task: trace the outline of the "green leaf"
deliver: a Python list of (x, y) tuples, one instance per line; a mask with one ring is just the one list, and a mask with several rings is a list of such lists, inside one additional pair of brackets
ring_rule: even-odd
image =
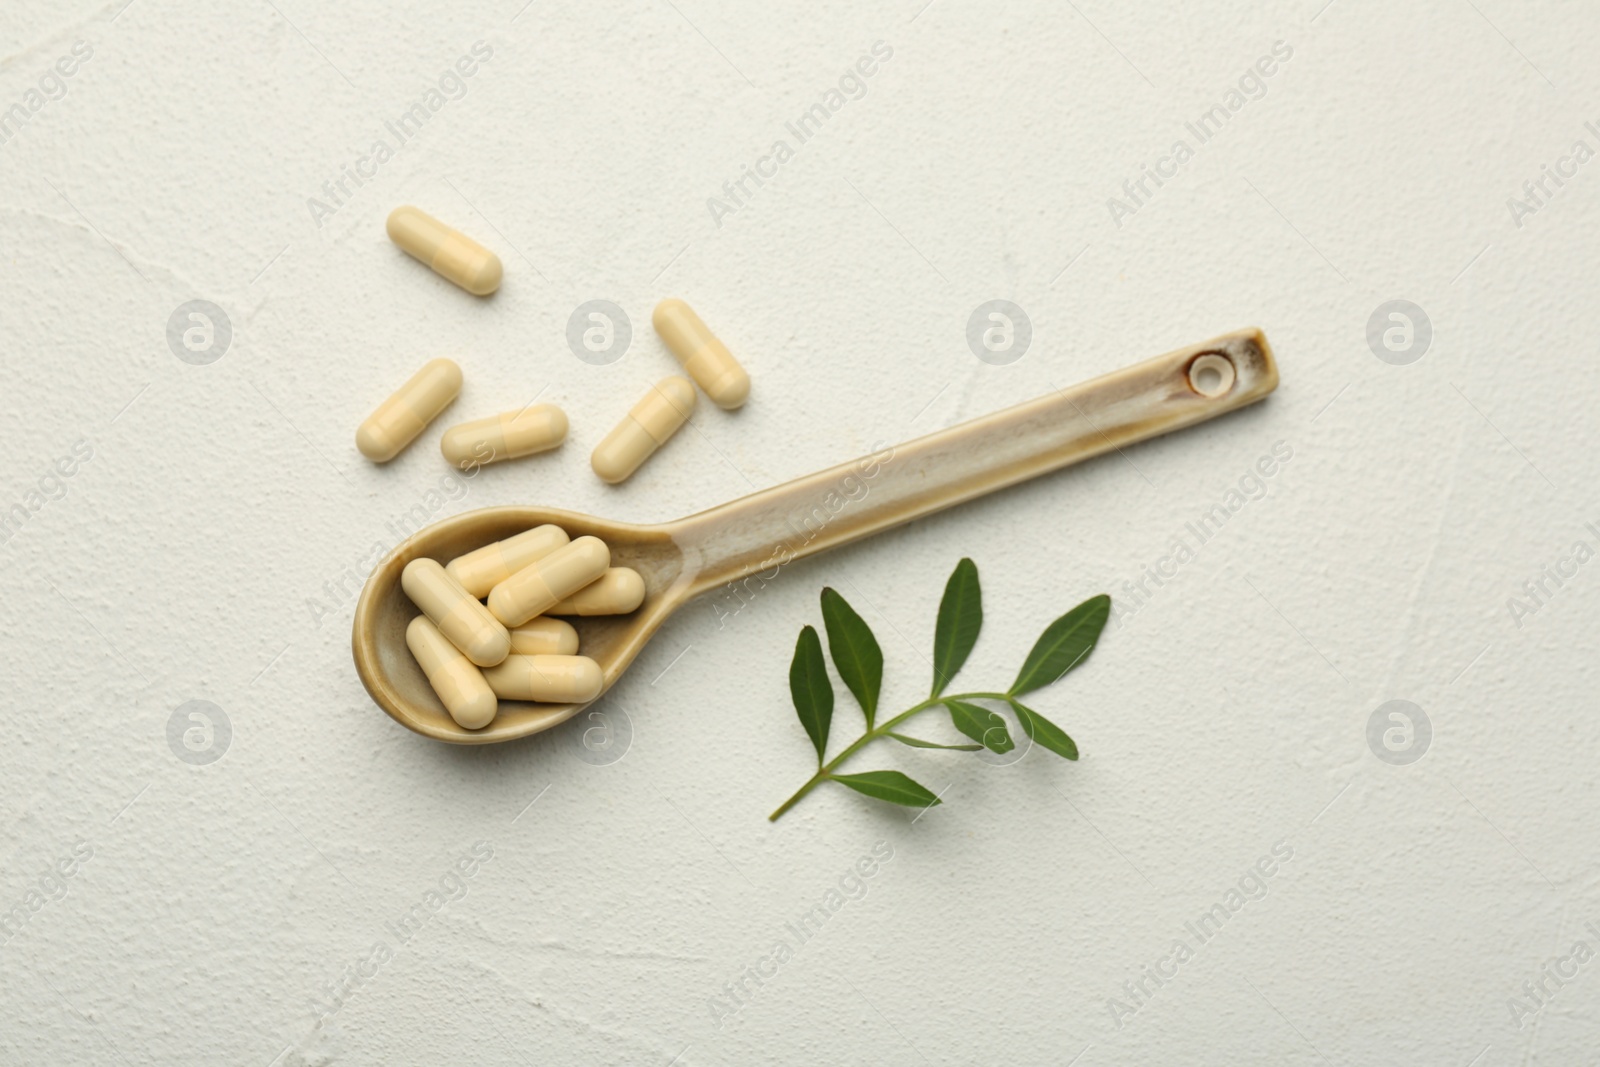
[(981, 593), (977, 569), (971, 558), (962, 558), (947, 582), (938, 612), (934, 650), (934, 668), (932, 696), (938, 696), (963, 666), (976, 642), (982, 623)]
[(825, 753), (834, 705), (834, 695), (831, 682), (827, 675), (820, 640), (815, 629), (808, 625), (799, 634), (790, 670), (790, 688), (797, 715), (816, 748), (820, 767)]
[(883, 654), (870, 628), (850, 606), (841, 595), (831, 588), (824, 588), (821, 594), (821, 603), (831, 656), (842, 679), (863, 709), (868, 729), (873, 727), (883, 674)]
[(901, 772), (889, 770), (847, 775), (832, 775), (832, 779), (870, 797), (909, 807), (930, 807), (942, 803), (937, 796)]
[(1015, 745), (1005, 727), (1004, 721), (995, 711), (973, 704), (956, 700), (945, 700), (945, 705), (949, 710), (952, 722), (959, 731), (995, 753), (1002, 754), (1013, 750)]
[(1016, 714), (1024, 732), (1032, 741), (1068, 760), (1078, 760), (1078, 748), (1072, 738), (1052, 722), (1013, 699), (1008, 699), (1009, 703)]
[(1052, 684), (1086, 658), (1093, 649), (1109, 617), (1110, 598), (1102, 593), (1083, 602), (1050, 624), (1036, 642), (1009, 691), (1011, 695), (1023, 694)]
[(967, 751), (982, 751), (983, 745), (951, 745), (936, 743), (890, 731), (885, 735), (903, 744), (916, 748)]

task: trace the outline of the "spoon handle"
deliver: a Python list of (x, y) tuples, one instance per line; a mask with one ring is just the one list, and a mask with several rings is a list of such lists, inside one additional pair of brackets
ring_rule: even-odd
[(986, 494), (1142, 440), (1198, 423), (1259, 400), (1277, 388), (1278, 373), (1268, 342), (1259, 330), (1244, 329), (1168, 353), (1051, 394), (710, 509), (674, 524), (673, 536), (692, 562), (694, 593), (775, 569), (788, 562), (877, 533)]

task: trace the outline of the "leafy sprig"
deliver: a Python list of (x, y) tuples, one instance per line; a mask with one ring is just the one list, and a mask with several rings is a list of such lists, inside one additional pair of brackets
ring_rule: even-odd
[[(863, 712), (866, 731), (829, 761), (826, 756), (834, 709), (834, 692), (817, 630), (808, 624), (801, 630), (790, 667), (790, 689), (796, 712), (817, 753), (817, 772), (768, 818), (775, 821), (818, 785), (831, 780), (868, 796), (909, 807), (930, 807), (941, 803), (937, 795), (899, 771), (883, 770), (841, 775), (837, 769), (869, 743), (885, 738), (919, 749), (1008, 753), (1017, 747), (1002, 716), (974, 701), (985, 700), (1008, 704), (1029, 741), (1068, 760), (1078, 759), (1078, 747), (1065, 731), (1021, 702), (1019, 697), (1051, 685), (1080, 664), (1091, 654), (1109, 617), (1110, 597), (1103, 594), (1087, 599), (1051, 623), (1036, 641), (1011, 685), (1005, 692), (974, 692), (946, 695), (944, 690), (964, 666), (977, 641), (983, 618), (978, 570), (972, 560), (963, 557), (950, 576), (940, 603), (935, 629), (932, 688), (928, 698), (878, 725), (877, 717), (884, 667), (882, 651), (870, 627), (832, 587), (822, 590), (821, 605), (829, 652), (837, 672)], [(954, 728), (974, 744), (944, 744), (906, 735), (898, 729), (912, 717), (935, 708), (944, 708)]]

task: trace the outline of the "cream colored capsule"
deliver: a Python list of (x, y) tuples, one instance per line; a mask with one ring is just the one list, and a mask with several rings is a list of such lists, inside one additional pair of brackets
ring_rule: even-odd
[(604, 574), (609, 565), (610, 551), (599, 538), (583, 536), (513, 574), (491, 590), (488, 599), (488, 610), (506, 626), (520, 626)]
[(498, 257), (480, 244), (413, 206), (401, 206), (389, 215), (386, 227), (389, 238), (403, 250), (448, 280), (475, 295), (488, 295), (501, 285), (503, 269)]
[(461, 387), (462, 375), (459, 366), (449, 359), (439, 358), (427, 363), (397, 391), (383, 402), (359, 427), (356, 436), (357, 448), (368, 458), (379, 463), (389, 461), (402, 450), (455, 399)]
[(423, 557), (410, 561), (403, 570), (401, 581), (404, 592), (435, 625), (444, 636), (478, 666), (490, 666), (503, 660), (510, 653), (510, 640), (506, 628), (434, 559)]
[(587, 657), (570, 655), (512, 655), (499, 665), (484, 670), (482, 674), (494, 694), (503, 699), (555, 703), (586, 703), (599, 695), (603, 686), (603, 673), (595, 661)]
[(736, 409), (746, 401), (750, 388), (750, 377), (726, 347), (706, 326), (696, 313), (683, 300), (669, 299), (660, 302), (654, 310), (652, 319), (655, 329), (686, 371), (717, 405), (725, 409)]
[(542, 404), (461, 424), (447, 430), (441, 440), (441, 451), (447, 460), (461, 469), (534, 454), (555, 448), (563, 442), (568, 432), (568, 418), (560, 408), (551, 404)]
[(579, 638), (576, 630), (571, 624), (560, 619), (537, 617), (510, 631), (512, 655), (548, 655), (571, 656), (579, 650)]
[(626, 614), (633, 611), (642, 603), (645, 593), (643, 578), (636, 571), (623, 567), (614, 567), (609, 569), (598, 579), (546, 610), (546, 614), (588, 616)]
[(496, 715), (498, 706), (496, 695), (482, 673), (424, 616), (416, 616), (408, 625), (406, 633), (407, 645), (452, 718), (463, 728), (473, 730), (487, 726)]
[(687, 421), (696, 404), (696, 395), (692, 384), (684, 377), (673, 375), (655, 384), (647, 394), (607, 435), (595, 449), (591, 457), (591, 465), (598, 476), (608, 483), (616, 484), (625, 480)]
[(480, 598), (488, 595), (492, 588), (518, 571), (569, 543), (568, 535), (560, 527), (546, 524), (455, 558), (445, 568), (447, 573), (461, 584), (473, 597)]

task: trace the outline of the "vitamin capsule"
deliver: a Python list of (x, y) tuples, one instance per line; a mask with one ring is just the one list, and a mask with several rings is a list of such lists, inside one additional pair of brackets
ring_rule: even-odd
[(603, 674), (598, 664), (588, 657), (563, 655), (511, 655), (504, 662), (481, 673), (495, 695), (503, 699), (555, 703), (586, 703), (599, 695), (603, 685)]
[(440, 633), (439, 629), (424, 616), (417, 616), (407, 625), (406, 643), (426, 675), (432, 687), (455, 722), (465, 729), (476, 730), (488, 725), (496, 715), (498, 706), (496, 695), (479, 669)]
[(563, 443), (568, 431), (568, 418), (556, 405), (542, 404), (457, 425), (446, 431), (441, 440), (441, 450), (446, 459), (462, 469), (525, 456), (553, 449)]
[(571, 624), (559, 619), (537, 617), (510, 631), (512, 655), (547, 655), (570, 656), (577, 652), (579, 645), (578, 634)]
[(625, 614), (636, 609), (644, 600), (645, 588), (642, 577), (633, 569), (612, 567), (598, 579), (546, 610), (546, 614), (587, 616)]
[(503, 273), (501, 261), (495, 254), (473, 240), (413, 206), (401, 206), (389, 215), (386, 227), (389, 238), (408, 254), (427, 265), (441, 276), (471, 293), (482, 296), (494, 292), (500, 285)]
[(379, 463), (389, 461), (402, 450), (453, 401), (461, 388), (462, 374), (459, 366), (449, 359), (439, 358), (427, 363), (397, 391), (383, 402), (359, 427), (356, 436), (357, 448), (368, 458)]
[(595, 448), (590, 463), (598, 476), (608, 483), (616, 484), (625, 480), (687, 421), (696, 404), (696, 395), (692, 384), (685, 378), (674, 375), (657, 383)]
[(714, 402), (724, 409), (733, 410), (744, 404), (750, 389), (750, 377), (724, 345), (705, 325), (696, 313), (683, 300), (669, 299), (658, 303), (651, 318), (655, 329), (689, 375)]
[(488, 610), (506, 626), (520, 626), (604, 574), (609, 565), (610, 554), (606, 545), (595, 536), (583, 536), (513, 574), (492, 588), (488, 598)]
[(449, 641), (478, 666), (490, 666), (503, 660), (510, 651), (510, 640), (506, 628), (434, 560), (425, 557), (412, 560), (402, 571), (402, 587), (407, 596), (415, 603)]
[(560, 527), (546, 524), (455, 558), (445, 568), (447, 573), (458, 581), (473, 597), (486, 597), (493, 587), (523, 568), (568, 544), (568, 535)]

